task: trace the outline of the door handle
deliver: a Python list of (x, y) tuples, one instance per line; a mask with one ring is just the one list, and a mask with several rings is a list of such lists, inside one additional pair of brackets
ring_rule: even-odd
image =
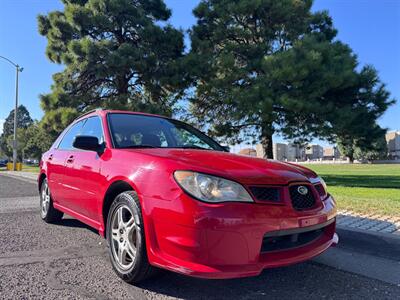
[(48, 159), (50, 162), (53, 158), (53, 154), (50, 154), (48, 158)]
[(68, 163), (72, 163), (74, 160), (74, 156), (72, 155), (68, 157), (67, 162)]

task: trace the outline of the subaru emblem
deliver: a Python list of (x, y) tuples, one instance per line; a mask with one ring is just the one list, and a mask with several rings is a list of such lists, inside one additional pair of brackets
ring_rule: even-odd
[(297, 189), (298, 193), (302, 195), (303, 195), (303, 196), (308, 194), (308, 188), (304, 186), (299, 186)]

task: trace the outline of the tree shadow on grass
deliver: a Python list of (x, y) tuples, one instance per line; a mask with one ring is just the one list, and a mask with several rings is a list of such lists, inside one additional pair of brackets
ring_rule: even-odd
[(337, 186), (354, 187), (377, 188), (395, 188), (400, 189), (400, 176), (385, 176), (363, 175), (324, 175), (322, 176), (328, 185), (329, 186)]

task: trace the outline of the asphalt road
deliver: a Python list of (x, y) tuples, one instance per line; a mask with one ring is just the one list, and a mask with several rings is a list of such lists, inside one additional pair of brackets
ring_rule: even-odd
[[(257, 277), (232, 280), (204, 280), (187, 277), (165, 271), (158, 277), (137, 287), (124, 283), (113, 272), (108, 259), (105, 241), (95, 232), (82, 223), (67, 217), (56, 225), (49, 225), (42, 222), (39, 215), (37, 189), (35, 184), (0, 175), (0, 299), (160, 299), (322, 299), (400, 299), (400, 285), (393, 284), (348, 272), (314, 261), (279, 269), (267, 270)], [(340, 256), (333, 258), (340, 260)]]

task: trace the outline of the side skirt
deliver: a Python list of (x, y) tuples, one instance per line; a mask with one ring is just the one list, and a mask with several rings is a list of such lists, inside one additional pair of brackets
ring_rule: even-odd
[(54, 208), (55, 208), (63, 212), (68, 215), (73, 217), (82, 222), (99, 231), (100, 235), (102, 231), (104, 231), (100, 223), (99, 222), (87, 217), (61, 205), (53, 202)]

